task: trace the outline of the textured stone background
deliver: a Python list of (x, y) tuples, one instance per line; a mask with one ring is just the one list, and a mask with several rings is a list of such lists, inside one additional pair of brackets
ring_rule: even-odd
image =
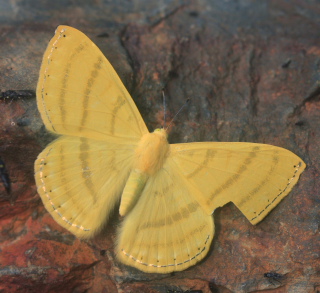
[[(92, 1), (0, 0), (0, 156), (5, 163), (12, 182), (12, 192), (9, 197), (0, 183), (0, 292), (158, 292), (196, 290), (207, 292), (267, 292), (320, 292), (319, 200), (320, 78), (320, 3), (316, 0), (258, 0), (212, 0), (184, 1), (172, 0), (152, 1), (124, 0), (118, 1), (98, 0)], [(252, 226), (232, 203), (215, 212), (216, 235), (207, 258), (199, 264), (185, 271), (168, 275), (146, 274), (117, 263), (113, 251), (116, 228), (120, 220), (116, 213), (102, 235), (91, 241), (80, 241), (56, 224), (44, 208), (37, 194), (33, 174), (33, 164), (37, 155), (54, 136), (46, 132), (37, 110), (34, 96), (42, 55), (58, 24), (74, 26), (89, 36), (101, 49), (114, 66), (133, 97), (150, 130), (163, 124), (161, 89), (165, 88), (167, 94), (168, 114), (173, 116), (188, 97), (193, 100), (177, 120), (170, 134), (170, 142), (211, 141), (245, 141), (271, 144), (287, 148), (303, 158), (308, 166), (294, 190), (257, 226)], [(286, 275), (281, 282), (267, 280), (264, 276), (268, 271)], [(17, 97), (7, 97), (9, 90), (28, 90)]]

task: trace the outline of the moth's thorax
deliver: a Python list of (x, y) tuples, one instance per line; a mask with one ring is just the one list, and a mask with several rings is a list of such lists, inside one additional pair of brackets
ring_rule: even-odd
[(167, 132), (163, 129), (157, 129), (152, 133), (144, 134), (141, 139), (135, 152), (135, 157), (134, 168), (139, 170), (150, 175), (154, 174), (160, 169), (161, 169), (168, 155), (169, 151), (169, 145), (167, 139)]

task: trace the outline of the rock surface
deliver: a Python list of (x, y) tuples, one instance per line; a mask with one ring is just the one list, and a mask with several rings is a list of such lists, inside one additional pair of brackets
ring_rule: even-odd
[[(320, 292), (319, 228), (320, 114), (320, 39), (319, 4), (317, 0), (225, 1), (145, 1), (71, 1), (0, 1), (0, 143), (0, 157), (4, 161), (11, 180), (11, 195), (6, 194), (4, 186), (0, 183), (0, 292), (180, 292), (195, 290), (206, 292), (267, 292)], [(116, 213), (102, 234), (93, 240), (81, 241), (59, 226), (45, 210), (37, 193), (33, 175), (33, 164), (40, 150), (55, 137), (46, 132), (37, 110), (34, 94), (8, 95), (9, 90), (35, 91), (42, 55), (58, 24), (74, 26), (84, 32), (97, 44), (113, 65), (134, 99), (150, 130), (163, 125), (162, 88), (166, 91), (168, 114), (172, 118), (188, 97), (192, 99), (187, 111), (182, 112), (172, 127), (169, 138), (170, 142), (213, 141), (242, 141), (266, 143), (286, 148), (301, 156), (308, 166), (294, 190), (257, 226), (252, 226), (232, 203), (214, 212), (216, 229), (215, 238), (207, 258), (199, 264), (185, 271), (166, 275), (146, 274), (118, 263), (113, 251), (116, 229), (121, 220)], [(264, 277), (269, 271), (285, 276), (280, 281)]]

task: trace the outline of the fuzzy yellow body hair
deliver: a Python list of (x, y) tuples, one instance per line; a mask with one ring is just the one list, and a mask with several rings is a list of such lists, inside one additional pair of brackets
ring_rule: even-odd
[(167, 139), (167, 132), (163, 129), (157, 129), (152, 133), (150, 133), (143, 135), (135, 151), (135, 158), (133, 167), (150, 176), (155, 174), (157, 172), (162, 168), (166, 158), (167, 158), (169, 151), (169, 145)]
[(165, 129), (156, 129), (155, 132), (143, 135), (135, 151), (134, 161), (130, 175), (128, 179), (121, 197), (121, 200), (119, 212), (121, 216), (125, 216), (130, 209), (134, 206), (145, 186), (148, 177), (153, 175), (161, 169), (169, 152), (169, 145), (167, 139), (167, 135)]
[(285, 149), (265, 144), (210, 142), (179, 144), (168, 144), (166, 130), (158, 129), (150, 134), (132, 99), (113, 68), (97, 47), (81, 32), (71, 27), (59, 26), (43, 57), (37, 89), (37, 105), (43, 121), (48, 130), (61, 135), (41, 152), (35, 162), (35, 178), (39, 194), (47, 210), (58, 223), (80, 238), (90, 238), (97, 234), (106, 223), (111, 213), (120, 200), (120, 214), (125, 216), (118, 233), (116, 252), (119, 261), (146, 272), (165, 273), (184, 270), (202, 260), (208, 252), (214, 235), (213, 211), (232, 201), (253, 225), (259, 222), (293, 189), (305, 167), (304, 162), (296, 155)]

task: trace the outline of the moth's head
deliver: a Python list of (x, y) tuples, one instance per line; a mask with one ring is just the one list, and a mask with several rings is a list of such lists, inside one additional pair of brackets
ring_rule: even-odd
[(166, 139), (168, 135), (165, 129), (163, 128), (158, 128), (154, 130), (154, 133), (160, 135), (160, 136), (164, 136)]

